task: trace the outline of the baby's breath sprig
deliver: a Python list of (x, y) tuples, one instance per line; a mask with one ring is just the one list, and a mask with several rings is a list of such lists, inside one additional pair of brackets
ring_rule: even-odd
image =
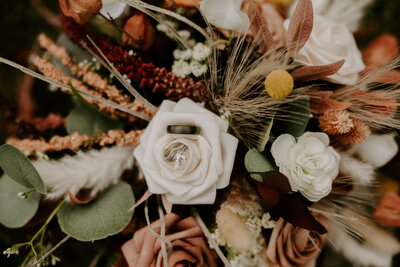
[[(25, 266), (33, 257), (34, 266), (40, 266), (45, 265), (45, 266), (50, 264), (54, 265), (59, 259), (53, 255), (50, 255), (47, 251), (54, 251), (54, 249), (48, 249), (43, 243), (47, 227), (50, 222), (54, 217), (57, 213), (65, 201), (61, 201), (52, 212), (49, 216), (46, 221), (36, 233), (31, 240), (26, 242), (15, 244), (9, 248), (8, 248), (2, 253), (8, 257), (11, 255), (19, 255), (19, 249), (24, 247), (26, 249), (30, 248), (29, 252), (26, 256), (21, 266)], [(40, 259), (40, 263), (38, 260), (39, 255), (44, 255), (49, 258), (45, 261), (43, 256)]]

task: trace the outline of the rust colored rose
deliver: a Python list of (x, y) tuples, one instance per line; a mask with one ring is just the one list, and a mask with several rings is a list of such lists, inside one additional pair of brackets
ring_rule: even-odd
[[(165, 216), (166, 234), (166, 238), (170, 240), (173, 246), (173, 250), (168, 259), (168, 266), (173, 267), (187, 266), (200, 267), (217, 267), (216, 256), (209, 248), (204, 238), (201, 228), (193, 217), (184, 218), (172, 213)], [(154, 237), (147, 226), (135, 232), (132, 239), (125, 243), (122, 247), (123, 254), (127, 262), (130, 267), (163, 267), (163, 259), (160, 240)], [(160, 234), (161, 228), (161, 222), (158, 220), (150, 224), (156, 233)]]
[[(321, 235), (302, 228), (296, 227), (280, 218), (276, 224), (271, 235), (266, 252), (267, 256), (267, 260), (270, 266), (291, 267), (301, 266), (302, 267), (312, 267), (316, 265), (316, 260), (325, 241), (325, 235)], [(318, 217), (320, 222), (323, 223), (320, 216)], [(314, 240), (310, 240), (311, 237)]]
[(84, 24), (91, 20), (99, 11), (102, 7), (102, 0), (59, 0), (60, 7), (62, 11), (65, 16), (72, 17), (76, 22), (80, 24)]
[(122, 35), (122, 39), (123, 43), (139, 50), (146, 51), (150, 48), (154, 41), (155, 36), (155, 32), (153, 27), (150, 21), (146, 15), (138, 12), (131, 16), (126, 22), (124, 26), (124, 31), (127, 32)]
[(400, 197), (398, 193), (394, 192), (388, 192), (383, 196), (379, 202), (377, 207), (374, 212), (373, 215), (378, 223), (383, 226), (388, 227), (400, 227)]

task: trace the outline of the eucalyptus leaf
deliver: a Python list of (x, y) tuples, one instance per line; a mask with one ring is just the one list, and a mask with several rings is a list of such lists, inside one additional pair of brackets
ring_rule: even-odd
[(124, 182), (120, 182), (117, 184), (111, 186), (100, 194), (97, 198), (87, 204), (79, 205), (72, 205), (69, 203), (65, 203), (60, 209), (58, 216), (58, 221), (62, 231), (76, 239), (82, 241), (91, 241), (105, 238), (118, 233), (126, 227), (132, 218), (133, 212), (128, 210), (135, 204), (134, 195), (130, 186), (130, 185)]
[(7, 175), (12, 179), (21, 185), (27, 188), (32, 188), (36, 189), (39, 193), (45, 194), (47, 191), (46, 187), (42, 179), (37, 171), (28, 158), (19, 150), (15, 147), (9, 144), (5, 144), (0, 147), (0, 166)]
[(97, 131), (106, 132), (113, 129), (122, 129), (123, 126), (121, 122), (115, 120), (101, 112), (92, 105), (85, 100), (74, 87), (70, 84), (71, 89), (74, 94), (78, 100), (77, 105), (71, 112), (67, 118), (66, 124), (67, 132), (70, 134), (77, 132), (80, 134), (86, 134), (94, 136), (97, 135)]
[(25, 192), (29, 189), (17, 183), (6, 175), (3, 175), (0, 179), (0, 223), (9, 228), (19, 228), (25, 225), (37, 212), (41, 195), (38, 192), (34, 191), (28, 194), (27, 198), (22, 198), (17, 194)]
[(307, 126), (308, 122), (310, 118), (310, 106), (308, 97), (304, 97), (295, 101), (282, 105), (279, 114), (279, 118), (283, 119), (275, 119), (273, 129), (274, 133), (277, 132), (277, 136), (287, 133), (297, 137), (301, 136), (304, 132)]
[(262, 173), (276, 170), (276, 167), (261, 153), (255, 149), (253, 148), (248, 151), (245, 156), (245, 166), (251, 177), (256, 180), (260, 182), (264, 182), (262, 176), (257, 173)]

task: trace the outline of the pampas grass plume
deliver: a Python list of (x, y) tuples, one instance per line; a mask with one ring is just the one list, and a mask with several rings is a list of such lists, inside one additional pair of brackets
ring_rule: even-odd
[(228, 246), (237, 252), (244, 253), (248, 252), (252, 247), (254, 241), (253, 237), (250, 232), (247, 228), (245, 224), (241, 221), (240, 217), (229, 208), (221, 208), (216, 214), (216, 219), (217, 227)]

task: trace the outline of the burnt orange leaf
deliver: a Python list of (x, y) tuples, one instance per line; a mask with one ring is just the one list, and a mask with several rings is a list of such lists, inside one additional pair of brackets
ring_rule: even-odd
[(393, 116), (397, 108), (400, 104), (394, 99), (387, 94), (387, 92), (381, 90), (377, 90), (369, 92), (364, 91), (360, 90), (355, 91), (357, 92), (352, 93), (349, 97), (353, 98), (353, 99), (366, 104), (369, 106), (363, 107), (375, 113), (380, 114), (387, 116)]
[(379, 77), (376, 81), (376, 82), (390, 84), (395, 84), (399, 85), (400, 83), (400, 71), (392, 70), (389, 71)]
[(67, 187), (67, 193), (69, 197), (71, 205), (77, 205), (86, 204), (90, 202), (90, 201), (94, 199), (94, 197), (89, 194), (85, 194), (85, 196), (80, 196), (79, 198), (73, 194), (71, 192)]
[(322, 234), (327, 232), (324, 226), (318, 222), (310, 212), (307, 207), (310, 203), (299, 193), (287, 194), (291, 191), (291, 187), (288, 178), (283, 174), (277, 171), (270, 171), (259, 174), (263, 177), (263, 183), (253, 180), (257, 186), (257, 190), (262, 199), (261, 203), (264, 210), (269, 211), (273, 219), (277, 220), (281, 217), (295, 226), (297, 226), (311, 231), (315, 231)]
[(391, 106), (396, 107), (400, 105), (400, 104), (396, 102), (396, 100), (390, 97), (386, 92), (381, 90), (377, 90), (369, 92), (360, 90), (356, 91), (349, 96), (352, 98), (354, 98), (354, 100), (357, 100), (366, 104), (378, 106)]
[(261, 39), (259, 43), (261, 52), (265, 53), (267, 50), (272, 48), (275, 46), (272, 35), (268, 28), (268, 26), (262, 17), (258, 8), (255, 4), (251, 2), (249, 6), (248, 13), (252, 19), (252, 25), (251, 23), (252, 30), (256, 33), (260, 33), (260, 39)]
[(322, 66), (304, 66), (296, 70), (291, 73), (292, 77), (296, 80), (306, 81), (310, 80), (314, 80), (335, 74), (343, 65), (345, 62), (345, 60), (341, 60), (331, 64)]
[(330, 109), (333, 109), (344, 110), (348, 108), (353, 104), (349, 102), (340, 102), (335, 100), (329, 97), (334, 93), (331, 91), (318, 91), (316, 92), (307, 92), (310, 98), (310, 109), (312, 113), (317, 114), (323, 114)]
[(319, 234), (323, 234), (327, 232), (326, 228), (319, 222), (314, 217), (309, 210), (307, 206), (307, 202), (304, 198), (300, 193), (294, 193), (292, 194), (288, 194), (281, 198), (278, 205), (273, 208), (270, 212), (272, 218), (275, 219), (281, 217), (287, 221), (295, 226), (303, 228), (312, 231), (318, 232)]
[(196, 7), (197, 3), (201, 2), (203, 0), (171, 0), (177, 5), (187, 7)]
[(289, 55), (293, 57), (299, 51), (303, 48), (309, 38), (312, 31), (313, 25), (313, 9), (311, 0), (299, 0), (293, 15), (290, 22), (288, 29), (286, 42), (286, 46), (289, 52)]

